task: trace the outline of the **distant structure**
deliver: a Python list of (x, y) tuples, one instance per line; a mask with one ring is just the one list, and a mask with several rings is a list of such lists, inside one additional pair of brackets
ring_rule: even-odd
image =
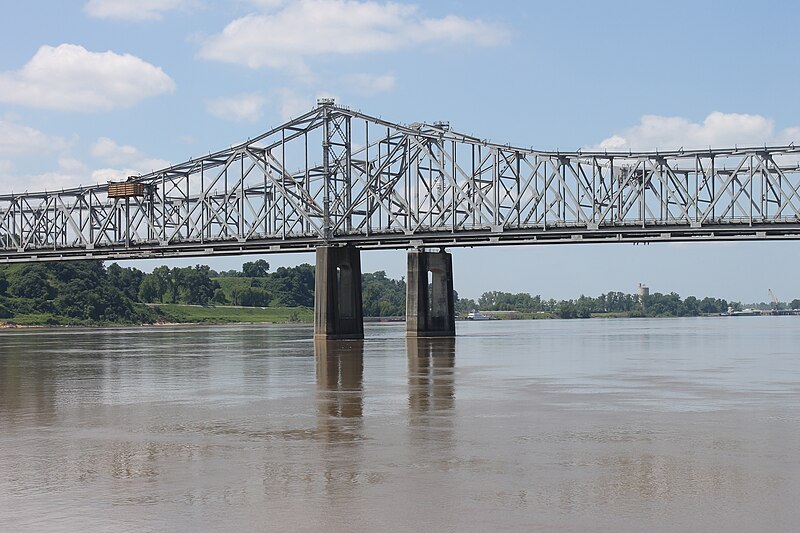
[(646, 299), (649, 297), (650, 291), (648, 287), (641, 283), (638, 283), (638, 294), (641, 305), (644, 311)]

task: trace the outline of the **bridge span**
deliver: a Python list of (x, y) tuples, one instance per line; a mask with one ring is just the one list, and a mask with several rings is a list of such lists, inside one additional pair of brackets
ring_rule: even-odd
[[(308, 251), (317, 250), (316, 334), (323, 337), (362, 336), (358, 249), (409, 248), (408, 332), (413, 335), (452, 334), (452, 265), (449, 253), (425, 251), (460, 246), (568, 243), (800, 239), (800, 147), (788, 146), (650, 152), (546, 151), (496, 143), (454, 131), (446, 122), (397, 124), (321, 100), (314, 110), (244, 143), (144, 175), (130, 177), (127, 181), (53, 191), (0, 194), (0, 263), (81, 259), (135, 259)], [(428, 272), (432, 272), (433, 302), (429, 302)]]

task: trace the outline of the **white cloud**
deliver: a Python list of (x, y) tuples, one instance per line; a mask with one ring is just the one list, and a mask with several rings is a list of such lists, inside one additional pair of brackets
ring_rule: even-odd
[(261, 8), (270, 9), (278, 7), (287, 4), (290, 0), (251, 0), (252, 4)]
[(80, 185), (94, 185), (95, 181), (90, 178), (87, 167), (81, 162), (72, 158), (64, 156), (58, 159), (58, 169), (40, 174), (23, 176), (16, 176), (4, 174), (0, 179), (0, 191), (5, 192), (44, 191), (54, 191), (74, 187)]
[(148, 157), (135, 147), (128, 145), (121, 145), (108, 138), (99, 138), (90, 148), (90, 154), (94, 157), (99, 168), (95, 168), (65, 153), (58, 158), (57, 169), (39, 174), (13, 175), (11, 163), (0, 161), (0, 192), (49, 191), (64, 189), (79, 186), (90, 186), (112, 180), (117, 181), (122, 180), (132, 175), (142, 174), (167, 167), (171, 164), (165, 160)]
[(262, 110), (266, 100), (265, 96), (254, 93), (248, 93), (230, 97), (220, 98), (209, 101), (206, 104), (207, 111), (218, 118), (235, 121), (258, 121), (262, 116)]
[(291, 2), (262, 1), (257, 3), (265, 10), (261, 13), (252, 14), (233, 20), (220, 33), (209, 38), (200, 50), (200, 57), (245, 65), (252, 68), (267, 67), (305, 70), (303, 58), (328, 54), (354, 54), (395, 50), (428, 43), (491, 46), (505, 44), (510, 39), (505, 28), (476, 19), (466, 19), (452, 14), (442, 18), (425, 18), (416, 5), (350, 0), (299, 0)]
[(66, 144), (64, 139), (56, 137), (50, 137), (38, 130), (12, 121), (4, 120), (0, 120), (0, 154), (13, 154), (17, 155), (31, 153), (39, 151), (48, 151), (63, 149)]
[(309, 98), (303, 96), (287, 88), (283, 88), (275, 92), (278, 102), (278, 110), (282, 120), (287, 120), (301, 115), (309, 111), (313, 108), (313, 101)]
[(92, 171), (90, 175), (91, 177), (90, 181), (93, 183), (105, 183), (111, 181), (123, 181), (131, 176), (135, 176), (141, 173), (132, 168), (101, 168)]
[(396, 84), (396, 78), (392, 75), (376, 75), (361, 73), (347, 76), (344, 81), (355, 93), (366, 95), (372, 95), (393, 90)]
[(116, 164), (128, 162), (139, 155), (139, 151), (135, 147), (128, 145), (120, 145), (110, 139), (105, 137), (100, 137), (91, 147), (90, 152), (94, 157), (109, 163)]
[[(170, 162), (162, 159), (148, 157), (136, 148), (129, 145), (121, 145), (108, 138), (101, 137), (91, 146), (90, 154), (103, 164), (121, 167), (116, 169), (106, 168), (93, 172), (93, 176), (104, 172), (118, 176), (122, 173), (126, 177), (161, 169), (170, 166)], [(109, 177), (99, 180), (117, 179)]]
[(189, 7), (195, 2), (191, 0), (89, 0), (84, 6), (84, 10), (90, 17), (133, 21), (160, 20), (164, 12)]
[(0, 101), (38, 108), (72, 111), (89, 111), (108, 110), (120, 107), (130, 107), (145, 98), (173, 91), (175, 87), (173, 80), (158, 68), (133, 55), (125, 54), (120, 55), (110, 51), (98, 53), (88, 51), (79, 45), (63, 44), (56, 47), (42, 46), (28, 63), (18, 71), (0, 73)]
[(84, 173), (87, 167), (84, 163), (77, 159), (64, 155), (59, 158), (59, 169), (62, 171), (72, 173)]
[(689, 149), (719, 148), (786, 144), (795, 141), (800, 141), (800, 128), (789, 128), (776, 132), (773, 120), (759, 115), (713, 112), (699, 124), (682, 117), (668, 117), (653, 115), (643, 115), (639, 124), (612, 135), (590, 149), (614, 151), (623, 150), (650, 150), (657, 149), (666, 150), (682, 148)]
[[(94, 160), (92, 165), (88, 165), (82, 161), (71, 156), (67, 150), (71, 144), (63, 142), (59, 145), (63, 152), (57, 157), (57, 169), (36, 174), (14, 174), (12, 161), (0, 159), (0, 193), (30, 191), (57, 190), (74, 187), (81, 185), (90, 186), (112, 180), (122, 180), (130, 176), (143, 174), (169, 167), (171, 163), (166, 160), (149, 157), (134, 146), (120, 144), (106, 137), (100, 137), (89, 148), (89, 152)], [(2, 122), (0, 122), (0, 137), (2, 134)], [(39, 139), (38, 135), (33, 135), (33, 139)]]
[(162, 159), (148, 157), (132, 145), (121, 145), (106, 137), (100, 137), (92, 146), (90, 150), (91, 155), (99, 161), (104, 167), (91, 171), (89, 182), (94, 183), (104, 183), (110, 181), (118, 181), (123, 180), (131, 176), (149, 173), (170, 166), (170, 162)]

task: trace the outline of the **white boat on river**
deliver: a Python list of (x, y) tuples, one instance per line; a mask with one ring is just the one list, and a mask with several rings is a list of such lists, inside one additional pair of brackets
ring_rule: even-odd
[(491, 320), (497, 320), (497, 317), (491, 316), (484, 314), (479, 311), (473, 309), (473, 310), (469, 312), (466, 318), (468, 320), (480, 321)]

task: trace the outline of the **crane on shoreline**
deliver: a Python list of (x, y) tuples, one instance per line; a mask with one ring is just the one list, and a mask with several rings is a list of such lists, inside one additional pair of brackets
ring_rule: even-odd
[(780, 304), (779, 300), (771, 288), (768, 290), (773, 308), (776, 310), (779, 308), (779, 304)]

